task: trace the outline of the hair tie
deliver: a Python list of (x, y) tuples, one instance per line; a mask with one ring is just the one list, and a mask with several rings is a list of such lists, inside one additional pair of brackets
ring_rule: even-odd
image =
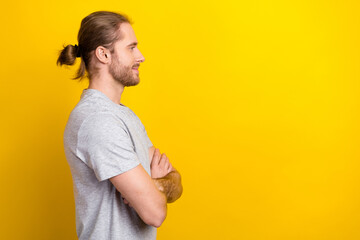
[(75, 44), (74, 46), (75, 48), (76, 57), (81, 57), (80, 51), (80, 47), (79, 46)]

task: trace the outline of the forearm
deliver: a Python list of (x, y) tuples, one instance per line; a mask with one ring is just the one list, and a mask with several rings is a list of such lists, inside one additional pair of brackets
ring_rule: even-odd
[(166, 175), (165, 177), (161, 178), (157, 178), (153, 179), (153, 180), (160, 191), (164, 193), (166, 195), (168, 204), (169, 203), (171, 203), (177, 200), (181, 195), (183, 190), (181, 182), (181, 177), (179, 173), (175, 170)]

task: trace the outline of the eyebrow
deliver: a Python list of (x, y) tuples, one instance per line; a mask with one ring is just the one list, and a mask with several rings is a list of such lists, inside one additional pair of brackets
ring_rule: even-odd
[(132, 46), (137, 46), (138, 42), (132, 42), (131, 44), (127, 45), (127, 47)]

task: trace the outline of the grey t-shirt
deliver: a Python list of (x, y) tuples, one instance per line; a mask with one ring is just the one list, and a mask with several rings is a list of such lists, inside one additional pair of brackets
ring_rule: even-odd
[(126, 106), (112, 102), (104, 93), (94, 89), (84, 89), (79, 102), (70, 114), (64, 133), (64, 145), (66, 158), (70, 166), (73, 182), (76, 210), (76, 229), (79, 240), (152, 239), (156, 239), (156, 228), (145, 224), (134, 209), (125, 204), (120, 194), (108, 179), (112, 177), (128, 171), (141, 164), (151, 176), (148, 151), (152, 144), (140, 119)]

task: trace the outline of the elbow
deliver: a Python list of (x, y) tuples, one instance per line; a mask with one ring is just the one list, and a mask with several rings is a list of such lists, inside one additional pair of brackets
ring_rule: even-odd
[(170, 203), (174, 202), (182, 196), (183, 191), (183, 187), (182, 185), (180, 175), (179, 178), (177, 186), (173, 191), (173, 194), (170, 195), (172, 196), (168, 198), (168, 203)]
[(167, 204), (165, 195), (161, 195), (163, 194), (159, 195), (161, 196), (155, 203), (150, 206), (149, 206), (148, 210), (145, 215), (144, 213), (143, 220), (146, 224), (147, 224), (152, 226), (158, 228), (161, 226), (165, 219), (167, 215)]
[(181, 197), (183, 192), (183, 187), (181, 183), (180, 182), (180, 187), (178, 193), (177, 199)]
[(174, 191), (172, 196), (168, 198), (168, 202), (167, 200), (168, 203), (172, 203), (176, 201), (176, 200), (180, 198), (183, 192), (183, 188), (181, 184), (178, 189), (175, 190), (177, 191)]
[(147, 224), (152, 226), (158, 228), (161, 226), (164, 221), (166, 217), (166, 213), (164, 214), (163, 214), (160, 216), (152, 218)]
[(150, 215), (144, 218), (144, 222), (147, 224), (152, 226), (158, 228), (161, 226), (165, 219), (167, 214), (167, 207), (165, 203), (165, 207), (164, 207), (161, 209), (159, 209), (155, 212), (154, 212)]

